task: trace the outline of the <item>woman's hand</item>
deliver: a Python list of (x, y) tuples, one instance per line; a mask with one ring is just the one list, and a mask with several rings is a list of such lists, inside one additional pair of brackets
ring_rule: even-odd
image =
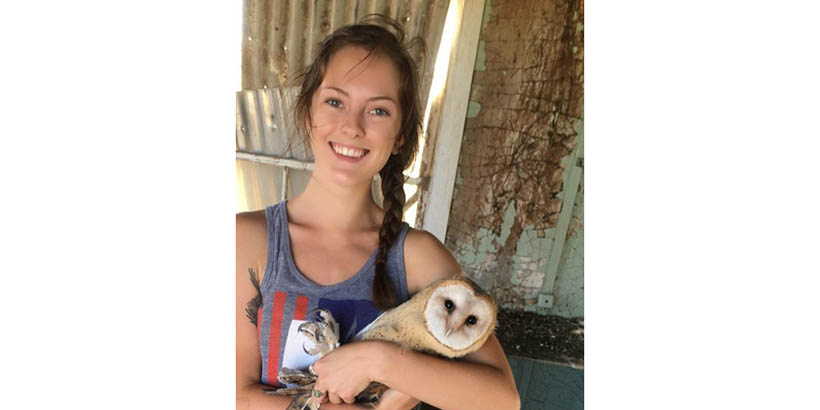
[(381, 368), (385, 352), (392, 344), (388, 342), (376, 341), (362, 341), (343, 345), (334, 350), (313, 364), (313, 370), (318, 376), (314, 389), (322, 393), (321, 398), (312, 397), (314, 401), (319, 402), (327, 400), (335, 404), (346, 403), (354, 403), (356, 395), (362, 391), (373, 381)]

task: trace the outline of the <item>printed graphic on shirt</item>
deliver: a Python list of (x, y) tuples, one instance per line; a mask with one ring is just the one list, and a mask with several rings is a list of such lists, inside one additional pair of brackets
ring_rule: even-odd
[(264, 314), (260, 315), (260, 319), (270, 325), (265, 327), (265, 331), (260, 332), (259, 345), (263, 363), (261, 379), (262, 383), (269, 385), (279, 385), (277, 378), (280, 356), (280, 347), (287, 337), (287, 333), (283, 334), (283, 321), (287, 312), (288, 323), (292, 320), (305, 320), (309, 299), (302, 295), (289, 295), (285, 292), (275, 291), (273, 297), (272, 306)]
[[(287, 334), (286, 344), (283, 355), (282, 363), (282, 367), (287, 367), (293, 369), (305, 370), (314, 362), (319, 358), (305, 353), (305, 347), (310, 348), (313, 344), (302, 334), (298, 332), (299, 326), (307, 321), (301, 320), (292, 320), (290, 326), (290, 328)], [(287, 387), (297, 387), (297, 384), (287, 384)]]
[[(261, 354), (263, 362), (262, 384), (281, 386), (277, 379), (278, 370), (282, 367), (304, 370), (316, 360), (315, 356), (307, 355), (304, 351), (305, 342), (309, 343), (304, 336), (298, 333), (298, 326), (305, 321), (308, 313), (308, 306), (314, 306), (307, 296), (276, 291), (273, 296), (273, 302), (268, 315), (263, 312), (258, 316), (260, 321), (266, 321), (271, 325), (266, 327), (269, 332), (260, 331), (259, 337)], [(377, 317), (381, 313), (370, 300), (337, 300), (320, 298), (316, 307), (329, 310), (340, 325), (340, 342), (344, 343), (348, 341)]]
[(372, 301), (368, 300), (335, 300), (323, 298), (319, 300), (319, 308), (330, 310), (334, 317), (339, 324), (340, 330), (340, 343), (345, 343), (376, 318), (381, 313)]

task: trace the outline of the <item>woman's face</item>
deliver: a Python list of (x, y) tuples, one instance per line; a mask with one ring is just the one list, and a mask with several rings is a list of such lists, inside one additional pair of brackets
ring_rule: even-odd
[(314, 175), (329, 178), (332, 182), (343, 185), (370, 184), (371, 179), (384, 166), (390, 155), (400, 147), (401, 141), (396, 141), (401, 124), (401, 109), (399, 105), (399, 75), (392, 62), (385, 57), (373, 55), (363, 61), (368, 52), (358, 47), (346, 47), (335, 53), (330, 59), (325, 71), (323, 80), (313, 96), (311, 103), (313, 127), (309, 127), (311, 144), (315, 159)]

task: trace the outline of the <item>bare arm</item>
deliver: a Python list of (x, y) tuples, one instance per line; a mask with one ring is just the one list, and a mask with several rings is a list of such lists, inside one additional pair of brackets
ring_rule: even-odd
[(382, 356), (384, 361), (377, 365), (374, 375), (376, 380), (406, 394), (443, 409), (518, 409), (520, 405), (514, 379), (498, 342), (493, 334), (481, 349), (463, 360), (451, 361), (391, 345), (383, 346), (385, 352)]
[(257, 290), (251, 282), (249, 270), (252, 270), (260, 282), (266, 257), (267, 238), (264, 214), (256, 213), (237, 214), (236, 223), (236, 399), (237, 410), (266, 409), (285, 409), (290, 401), (287, 397), (269, 396), (263, 392), (264, 385), (260, 384), (261, 372), (261, 359), (259, 351), (256, 326), (252, 324), (246, 314), (246, 304), (258, 294)]
[[(328, 389), (348, 401), (370, 381), (378, 381), (406, 395), (423, 401), (443, 409), (520, 409), (520, 401), (511, 369), (496, 337), (492, 334), (479, 350), (456, 361), (435, 357), (403, 348), (391, 343), (379, 341), (358, 342), (341, 347), (314, 364), (314, 369), (319, 375), (320, 390)], [(414, 293), (436, 280), (453, 276), (461, 271), (453, 257), (436, 238), (427, 232), (413, 230), (407, 237), (405, 244), (405, 261), (409, 293)]]
[[(284, 409), (292, 402), (290, 397), (267, 395), (263, 390), (272, 388), (261, 383), (261, 359), (258, 346), (257, 329), (246, 315), (247, 303), (259, 293), (250, 280), (251, 270), (261, 284), (267, 256), (267, 233), (264, 213), (252, 212), (237, 215), (236, 224), (236, 367), (236, 410), (255, 410), (260, 409), (269, 410)], [(357, 406), (326, 404), (321, 409), (361, 409)]]
[(377, 381), (407, 396), (424, 401), (442, 409), (518, 409), (520, 405), (514, 379), (502, 350), (495, 337), (491, 336), (482, 348), (460, 360), (453, 361), (410, 350), (389, 342), (370, 340), (343, 345), (314, 364), (314, 369), (319, 375), (318, 389), (339, 397), (350, 404), (354, 396), (371, 381)]

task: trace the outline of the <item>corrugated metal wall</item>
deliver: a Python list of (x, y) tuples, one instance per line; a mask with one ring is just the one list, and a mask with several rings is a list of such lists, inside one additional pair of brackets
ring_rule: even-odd
[[(293, 127), (293, 118), (289, 114), (298, 92), (298, 88), (272, 88), (240, 91), (236, 93), (236, 148), (238, 157), (243, 153), (258, 154), (264, 156), (292, 159), (313, 162), (311, 152), (302, 139), (297, 136)], [(292, 169), (286, 170), (282, 167), (268, 163), (237, 158), (237, 183), (238, 211), (246, 211), (258, 209), (281, 201), (283, 194), (288, 197), (288, 193), (300, 193), (309, 181), (310, 171), (303, 169)], [(288, 189), (283, 189), (286, 183)]]
[[(419, 37), (424, 41), (426, 51), (418, 48), (411, 50), (421, 69), (420, 100), (423, 107), (426, 103), (433, 74), (435, 55), (440, 43), (449, 0), (380, 1), (374, 0), (245, 0), (242, 51), (242, 91), (237, 93), (236, 151), (272, 156), (312, 161), (311, 153), (300, 142), (293, 130), (290, 108), (298, 90), (294, 87), (293, 80), (315, 56), (322, 39), (339, 27), (356, 22), (368, 14), (377, 13), (391, 17), (401, 24), (408, 40)], [(237, 159), (237, 180), (240, 202), (237, 207), (239, 211), (258, 209), (278, 201), (276, 193), (282, 191), (281, 167)], [(301, 192), (309, 177), (309, 171), (293, 171), (287, 191), (295, 195)]]
[(313, 161), (311, 151), (294, 132), (293, 123), (293, 118), (290, 114), (298, 92), (297, 87), (245, 90), (237, 93), (237, 151), (268, 155), (283, 156), (300, 160)]
[(379, 13), (397, 20), (403, 27), (409, 39), (417, 36), (423, 39), (427, 47), (427, 58), (423, 60), (420, 54), (415, 55), (417, 61), (424, 62), (424, 80), (421, 88), (428, 89), (432, 74), (434, 54), (438, 47), (449, 0), (415, 0), (411, 1), (385, 0), (302, 0), (298, 1), (278, 0), (244, 0), (244, 10), (242, 68), (242, 89), (255, 89), (281, 87), (312, 60), (322, 39), (339, 27), (356, 22), (366, 15), (372, 13)]

